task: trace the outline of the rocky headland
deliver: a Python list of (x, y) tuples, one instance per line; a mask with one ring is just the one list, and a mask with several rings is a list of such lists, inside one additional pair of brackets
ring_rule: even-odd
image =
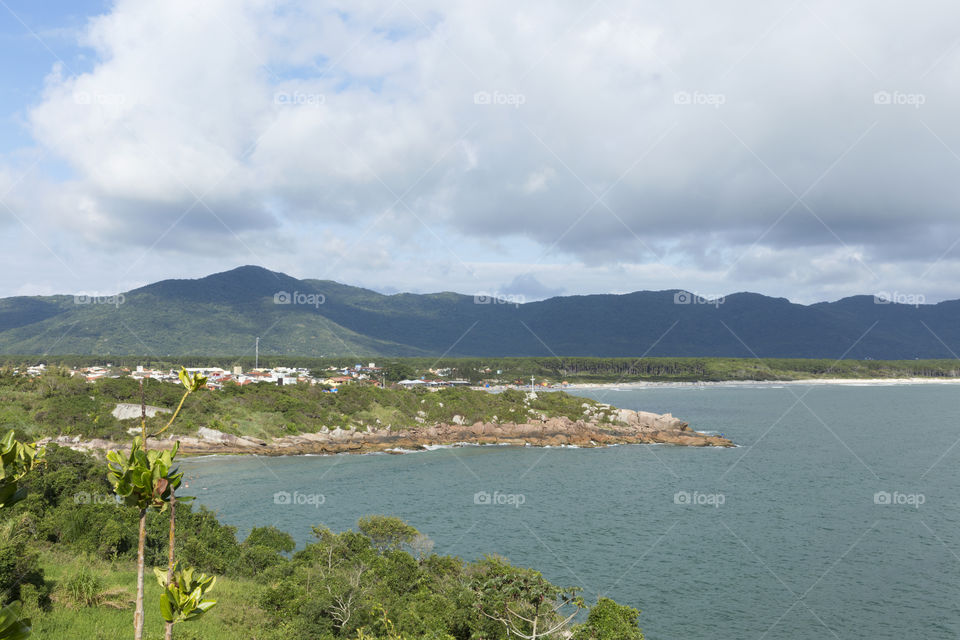
[[(423, 450), (432, 446), (462, 444), (599, 447), (622, 444), (670, 444), (684, 446), (699, 446), (730, 447), (734, 445), (729, 439), (692, 430), (687, 423), (670, 415), (613, 408), (613, 414), (601, 419), (588, 413), (584, 419), (575, 420), (565, 417), (547, 417), (522, 423), (503, 423), (481, 422), (466, 425), (457, 415), (453, 424), (444, 423), (399, 429), (390, 427), (358, 429), (325, 428), (318, 432), (277, 437), (269, 441), (249, 436), (235, 435), (203, 427), (193, 436), (175, 436), (150, 442), (152, 447), (171, 448), (175, 440), (180, 440), (180, 451), (187, 454), (235, 454), (290, 455), (387, 452), (394, 453)], [(82, 450), (98, 450), (124, 448), (122, 443), (101, 439), (87, 440), (62, 436), (41, 441)]]

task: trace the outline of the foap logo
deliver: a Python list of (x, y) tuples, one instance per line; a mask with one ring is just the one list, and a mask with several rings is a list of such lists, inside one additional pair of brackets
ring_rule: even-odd
[(923, 294), (913, 293), (905, 293), (897, 291), (892, 292), (881, 291), (874, 294), (874, 304), (891, 304), (891, 303), (908, 305), (918, 307), (925, 303), (926, 299)]
[(292, 92), (278, 92), (274, 94), (274, 103), (278, 105), (287, 106), (301, 106), (318, 108), (325, 104), (325, 95), (317, 93), (308, 93), (296, 91)]
[(102, 504), (117, 505), (122, 504), (123, 500), (120, 496), (113, 494), (92, 494), (88, 492), (82, 491), (74, 494), (73, 499), (75, 504)]
[(474, 294), (474, 304), (504, 304), (518, 306), (526, 301), (524, 296), (517, 294), (483, 293)]
[(898, 91), (891, 92), (882, 90), (875, 92), (873, 96), (874, 104), (881, 105), (911, 106), (918, 110), (926, 101), (926, 94), (918, 93), (909, 93)]
[(494, 90), (493, 92), (485, 91), (479, 91), (474, 94), (473, 99), (475, 105), (510, 106), (518, 108), (527, 102), (524, 94), (518, 93), (507, 93)]
[(278, 491), (273, 494), (273, 498), (274, 504), (281, 505), (304, 506), (313, 506), (316, 508), (325, 503), (325, 494), (315, 493), (310, 494), (297, 491), (292, 492), (282, 491)]
[(292, 293), (285, 291), (279, 291), (274, 294), (274, 304), (283, 305), (306, 305), (318, 307), (325, 303), (325, 295), (313, 293), (309, 294), (303, 293), (296, 291)]
[(874, 493), (874, 504), (883, 506), (896, 505), (902, 505), (911, 506), (918, 510), (920, 505), (925, 504), (926, 499), (924, 494), (918, 493), (904, 493), (897, 491), (892, 492), (882, 491)]
[(81, 91), (74, 94), (73, 97), (75, 104), (82, 105), (117, 106), (125, 104), (126, 99), (124, 94), (114, 93), (106, 93)]
[(726, 301), (724, 296), (702, 295), (685, 291), (679, 291), (674, 294), (674, 304), (681, 305), (709, 305), (717, 308)]
[(125, 303), (125, 296), (122, 294), (107, 295), (93, 294), (78, 294), (74, 296), (74, 303), (78, 305), (93, 304), (105, 304), (117, 307)]
[(499, 491), (495, 491), (492, 493), (485, 491), (480, 491), (474, 494), (474, 505), (490, 505), (511, 506), (518, 508), (527, 501), (524, 494), (517, 494), (503, 493)]
[(674, 503), (678, 505), (712, 506), (718, 508), (725, 503), (725, 495), (721, 493), (702, 493), (698, 491), (689, 492), (687, 491), (679, 491), (674, 494)]
[(718, 109), (727, 102), (724, 94), (718, 93), (709, 93), (697, 91), (690, 92), (688, 91), (679, 91), (674, 94), (674, 103), (677, 105), (692, 105), (711, 106), (716, 109)]

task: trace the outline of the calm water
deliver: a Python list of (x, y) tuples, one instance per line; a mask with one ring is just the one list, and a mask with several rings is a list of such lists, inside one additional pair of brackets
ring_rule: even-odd
[[(468, 447), (397, 456), (381, 455), (290, 458), (209, 458), (186, 462), (191, 492), (244, 534), (252, 526), (276, 525), (306, 542), (311, 524), (324, 523), (336, 531), (352, 527), (361, 515), (383, 513), (402, 517), (435, 540), (435, 552), (473, 558), (496, 551), (516, 564), (536, 567), (555, 583), (581, 585), (591, 600), (599, 593), (642, 609), (641, 624), (649, 639), (786, 638), (957, 638), (960, 631), (960, 387), (918, 386), (893, 387), (683, 388), (582, 392), (621, 407), (673, 413), (702, 430), (723, 432), (742, 446), (736, 449), (692, 449), (664, 446), (628, 446), (605, 449), (560, 449)], [(476, 492), (487, 492), (506, 504), (475, 504)], [(275, 503), (274, 492), (298, 492), (289, 505)], [(888, 492), (894, 505), (875, 504), (875, 493)]]

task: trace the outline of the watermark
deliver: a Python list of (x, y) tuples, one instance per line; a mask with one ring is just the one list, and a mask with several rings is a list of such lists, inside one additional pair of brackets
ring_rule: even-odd
[(74, 296), (74, 303), (78, 305), (85, 304), (106, 304), (118, 307), (125, 303), (125, 296), (122, 294), (107, 295), (91, 294), (78, 294)]
[(273, 498), (274, 504), (283, 505), (294, 505), (298, 506), (309, 505), (316, 508), (325, 503), (326, 499), (324, 494), (316, 493), (309, 494), (296, 491), (292, 492), (282, 491), (278, 491), (273, 494)]
[(480, 491), (474, 494), (473, 500), (475, 505), (503, 505), (512, 506), (518, 508), (527, 501), (524, 494), (512, 494), (495, 491), (492, 493), (485, 491)]
[(474, 94), (473, 98), (474, 104), (481, 105), (510, 106), (517, 108), (526, 103), (526, 98), (524, 94), (518, 93), (507, 93), (494, 90), (493, 92), (485, 91), (479, 91)]
[(879, 491), (874, 494), (874, 504), (879, 505), (904, 505), (911, 506), (917, 509), (926, 502), (925, 495), (920, 493), (902, 493), (898, 491), (891, 492), (883, 491)]
[(886, 91), (878, 91), (873, 94), (873, 98), (874, 104), (881, 105), (889, 105), (912, 106), (916, 109), (918, 109), (927, 102), (925, 94), (919, 93), (907, 93), (896, 90), (892, 92)]
[(325, 104), (325, 95), (317, 93), (310, 93), (296, 91), (292, 92), (278, 92), (274, 94), (274, 103), (278, 105), (287, 106), (304, 106), (318, 108)]
[(897, 291), (890, 292), (882, 291), (874, 294), (874, 304), (903, 304), (918, 307), (926, 302), (926, 298), (923, 294), (913, 293), (905, 293)]
[(73, 99), (76, 105), (86, 105), (117, 106), (125, 104), (126, 99), (124, 94), (114, 93), (105, 93), (81, 91), (73, 94)]
[(81, 491), (74, 494), (73, 499), (75, 504), (98, 504), (123, 505), (123, 498), (115, 494), (104, 494), (96, 493), (92, 494), (88, 492)]
[(674, 94), (674, 103), (678, 105), (698, 105), (711, 106), (716, 109), (718, 109), (727, 102), (725, 94), (719, 93), (709, 93), (697, 91), (690, 92), (688, 91), (679, 91)]
[(718, 508), (725, 503), (725, 495), (721, 493), (702, 493), (698, 491), (689, 492), (687, 491), (679, 491), (674, 494), (674, 503), (678, 505), (687, 505), (710, 506)]
[(274, 304), (293, 305), (311, 305), (317, 308), (321, 305), (325, 303), (325, 295), (313, 293), (309, 294), (296, 291), (292, 293), (285, 291), (279, 291), (274, 294)]
[(704, 295), (683, 291), (679, 291), (674, 294), (674, 304), (681, 305), (710, 305), (716, 308), (725, 303), (725, 296)]
[(517, 294), (483, 293), (474, 294), (474, 304), (505, 304), (518, 306), (526, 302), (525, 296)]

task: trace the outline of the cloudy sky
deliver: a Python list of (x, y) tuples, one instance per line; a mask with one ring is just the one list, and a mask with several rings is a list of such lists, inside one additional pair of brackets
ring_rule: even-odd
[(809, 302), (882, 291), (924, 296), (928, 302), (960, 297), (960, 5), (950, 0), (907, 3), (870, 0), (647, 2), (631, 0), (285, 2), (281, 0), (0, 1), (0, 295), (115, 292), (168, 277), (196, 277), (246, 264), (386, 291), (489, 292), (528, 296), (682, 288), (709, 296), (747, 290)]

